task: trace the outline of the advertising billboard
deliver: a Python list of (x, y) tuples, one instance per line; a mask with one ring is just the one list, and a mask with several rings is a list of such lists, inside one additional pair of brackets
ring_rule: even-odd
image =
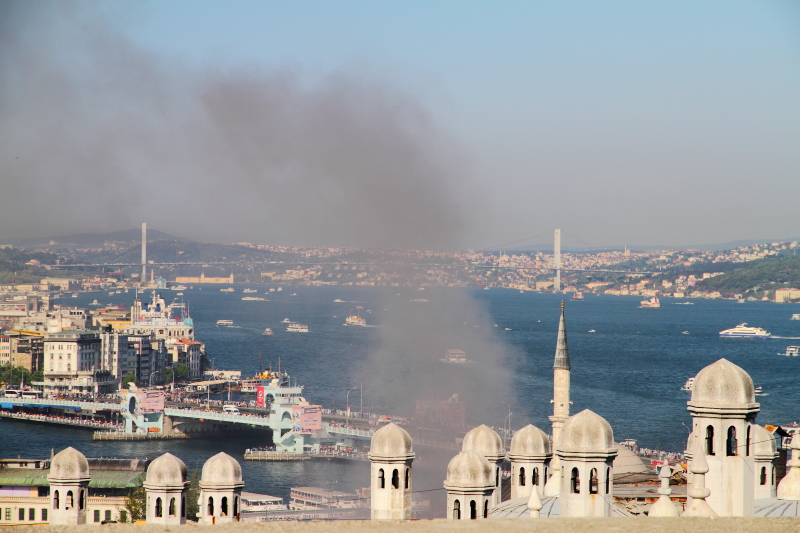
[(259, 386), (257, 387), (256, 388), (256, 406), (261, 407), (265, 406), (265, 389), (263, 386)]
[(302, 434), (310, 434), (322, 429), (322, 407), (318, 405), (309, 405), (305, 406), (292, 406), (292, 429), (295, 433)]
[(143, 413), (163, 412), (165, 405), (165, 395), (163, 391), (157, 391), (137, 390), (136, 395), (138, 412)]

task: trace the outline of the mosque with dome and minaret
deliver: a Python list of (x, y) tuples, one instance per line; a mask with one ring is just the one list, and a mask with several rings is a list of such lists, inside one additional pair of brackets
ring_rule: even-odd
[[(760, 406), (755, 400), (753, 381), (746, 371), (723, 358), (697, 373), (688, 407), (693, 420), (685, 454), (688, 461), (687, 471), (674, 472), (667, 464), (658, 471), (658, 498), (639, 512), (632, 512), (619, 481), (653, 480), (643, 462), (631, 450), (615, 442), (613, 427), (599, 414), (587, 409), (570, 416), (570, 363), (564, 305), (562, 301), (554, 365), (554, 388), (551, 435), (531, 424), (521, 428), (513, 436), (507, 452), (498, 433), (483, 424), (465, 434), (461, 451), (449, 461), (443, 486), (446, 492), (447, 520), (531, 518), (680, 517), (800, 517), (800, 436), (794, 436), (789, 446), (792, 452), (787, 475), (778, 481), (776, 467), (778, 452), (772, 433), (755, 423)], [(370, 443), (370, 519), (375, 520), (407, 520), (411, 518), (414, 454), (412, 437), (401, 427), (391, 422), (375, 432)], [(49, 524), (54, 525), (87, 525), (89, 462), (79, 451), (69, 447), (52, 457), (50, 473)], [(149, 463), (145, 482), (147, 523), (168, 526), (186, 524), (189, 482), (185, 463), (168, 452)], [(199, 485), (199, 523), (209, 526), (240, 521), (243, 481), (240, 463), (222, 451), (204, 464)], [(510, 461), (510, 499), (503, 501), (503, 462)], [(673, 480), (676, 474), (686, 474), (686, 494), (675, 494)]]

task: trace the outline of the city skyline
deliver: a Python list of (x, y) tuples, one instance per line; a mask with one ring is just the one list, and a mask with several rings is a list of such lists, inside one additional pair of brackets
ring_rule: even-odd
[(121, 230), (147, 220), (154, 226), (202, 241), (401, 248), (484, 249), (562, 228), (593, 246), (664, 246), (796, 239), (793, 209), (780, 200), (800, 193), (797, 156), (800, 82), (800, 9), (793, 3), (624, 3), (525, 4), (319, 3), (240, 2), (229, 4), (173, 2), (155, 3), (1, 4), (0, 65), (7, 76), (0, 94), (1, 172), (5, 193), (0, 200), (3, 239)]

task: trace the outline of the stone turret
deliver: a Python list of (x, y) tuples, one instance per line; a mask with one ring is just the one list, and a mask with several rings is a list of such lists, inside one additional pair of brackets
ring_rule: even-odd
[(369, 456), (371, 463), (371, 519), (395, 519), (408, 520), (412, 518), (412, 465), (415, 455), (412, 448), (412, 440), (408, 433), (402, 428), (392, 422), (376, 431), (372, 437)]
[(547, 478), (549, 465), (552, 455), (550, 441), (547, 435), (540, 429), (530, 424), (514, 433), (508, 455), (511, 462), (511, 499), (530, 496), (532, 488), (535, 487), (539, 493), (543, 493), (545, 482)]
[(505, 453), (502, 441), (499, 435), (492, 429), (485, 425), (481, 425), (471, 430), (465, 435), (462, 446), (462, 451), (473, 451), (483, 456), (493, 467), (494, 489), (489, 506), (491, 507), (498, 505), (501, 501), (501, 472), (502, 464), (505, 459)]
[(52, 459), (48, 480), (50, 487), (50, 511), (49, 524), (54, 525), (82, 525), (86, 523), (88, 500), (88, 487), (90, 479), (89, 465), (84, 455), (74, 448), (69, 447), (56, 454)]
[(663, 465), (659, 472), (659, 477), (661, 481), (661, 486), (659, 490), (660, 497), (651, 507), (648, 513), (648, 517), (676, 517), (680, 516), (680, 512), (670, 498), (672, 491), (669, 486), (669, 482), (672, 473), (671, 468), (667, 465)]
[(447, 492), (447, 519), (464, 520), (488, 518), (495, 486), (495, 479), (494, 466), (484, 456), (473, 451), (462, 451), (451, 460), (447, 469), (447, 478), (443, 484)]
[(780, 482), (777, 488), (777, 498), (783, 500), (792, 500), (796, 501), (800, 500), (800, 435), (796, 434), (792, 437), (789, 447), (792, 455), (787, 464), (790, 469), (786, 476)]
[[(559, 440), (562, 428), (569, 418), (570, 414), (570, 372), (571, 368), (567, 340), (567, 334), (565, 320), (565, 307), (562, 299), (561, 310), (554, 364), (554, 380), (553, 415), (549, 417), (552, 424), (552, 442), (554, 447)], [(557, 496), (561, 491), (560, 485), (562, 478), (559, 459), (557, 455), (551, 461), (551, 475), (545, 487), (545, 496)]]
[(244, 485), (241, 467), (236, 459), (223, 452), (221, 452), (207, 460), (203, 467), (200, 482), (200, 495), (199, 500), (200, 514), (199, 523), (204, 524), (215, 524), (239, 521), (241, 506), (241, 491)]
[(146, 480), (143, 485), (147, 493), (146, 512), (147, 524), (172, 525), (181, 525), (186, 523), (186, 502), (187, 492), (190, 483), (187, 474), (187, 468), (183, 461), (170, 453), (166, 453), (156, 459), (148, 466)]
[(704, 444), (697, 438), (689, 468), (689, 471), (693, 474), (692, 479), (692, 483), (688, 490), (688, 496), (692, 499), (687, 499), (687, 503), (684, 512), (681, 516), (686, 517), (699, 517), (714, 518), (720, 516), (710, 506), (706, 500), (712, 492), (706, 487), (705, 480), (705, 475), (709, 470), (709, 468), (704, 451)]

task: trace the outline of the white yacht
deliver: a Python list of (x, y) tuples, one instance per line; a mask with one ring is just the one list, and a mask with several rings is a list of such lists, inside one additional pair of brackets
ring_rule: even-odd
[(291, 323), (293, 324), (289, 324), (286, 331), (289, 332), (309, 332), (309, 329), (307, 325), (296, 323)]
[(779, 353), (776, 355), (791, 356), (795, 357), (800, 356), (800, 346), (788, 346), (785, 352), (783, 353)]
[(764, 392), (761, 386), (755, 386), (754, 389), (754, 395), (757, 396), (765, 396), (769, 394)]
[(686, 382), (681, 388), (681, 390), (686, 391), (692, 391), (695, 378), (696, 377), (690, 377)]
[(234, 325), (234, 321), (227, 319), (221, 319), (216, 322), (217, 327), (218, 326), (222, 326), (229, 327)]
[(224, 288), (220, 289), (220, 292), (235, 292), (235, 289), (231, 287), (227, 287), (229, 288)]
[(281, 322), (281, 323), (285, 323), (287, 324), (291, 323), (291, 320), (288, 318), (284, 318)]
[(772, 335), (762, 328), (754, 327), (748, 327), (746, 323), (742, 323), (735, 327), (719, 332), (720, 337), (745, 337), (768, 338)]
[(800, 314), (792, 314), (790, 320), (800, 320)]
[(256, 293), (258, 292), (257, 289), (244, 288), (243, 293)]
[(265, 301), (265, 298), (261, 297), (257, 297), (247, 296), (246, 297), (242, 297), (242, 300), (245, 301)]
[(273, 335), (271, 328), (265, 328), (263, 335)]

